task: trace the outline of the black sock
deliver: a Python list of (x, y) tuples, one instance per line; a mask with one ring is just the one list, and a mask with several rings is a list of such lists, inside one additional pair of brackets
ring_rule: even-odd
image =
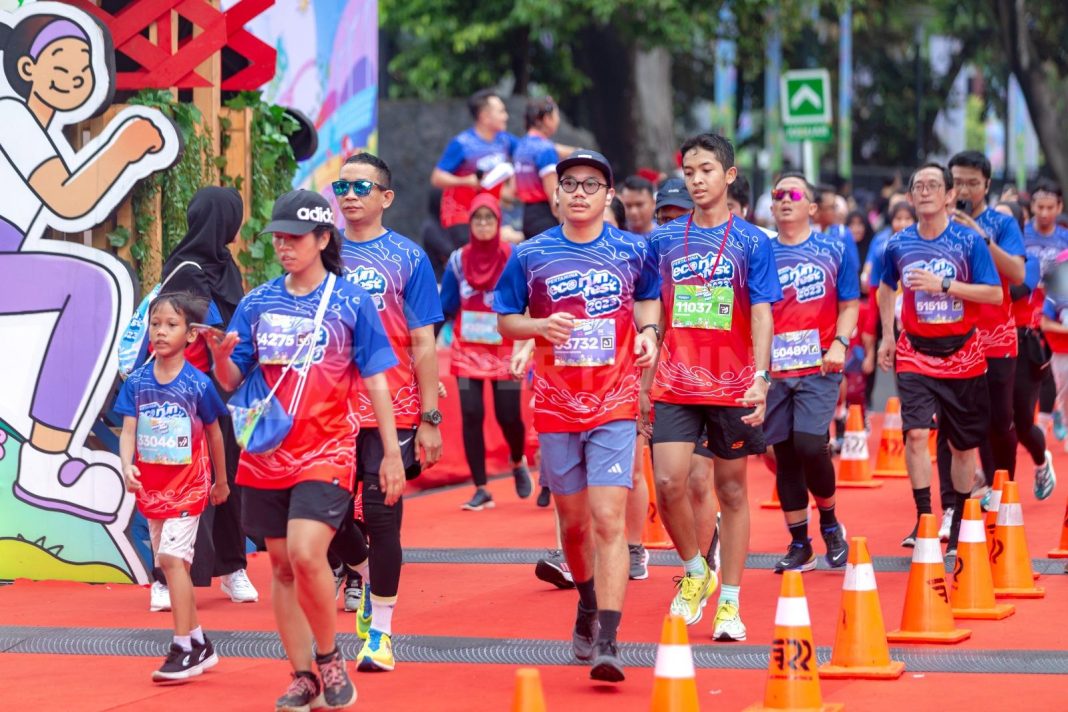
[(810, 543), (807, 532), (808, 528), (808, 519), (807, 518), (795, 524), (788, 524), (788, 529), (791, 535), (793, 543), (802, 545)]
[(585, 582), (574, 581), (579, 594), (580, 600), (580, 605), (587, 611), (597, 611), (597, 602), (593, 577)]
[(598, 641), (615, 641), (619, 624), (621, 619), (621, 612), (610, 610), (599, 610), (597, 616), (599, 627)]
[(932, 513), (931, 504), (931, 495), (930, 486), (925, 488), (913, 489), (912, 491), (917, 513), (917, 520), (921, 514), (928, 514)]
[(970, 496), (970, 493), (955, 492), (955, 502), (952, 520), (950, 535), (948, 540), (947, 549), (956, 549), (959, 537), (959, 531), (963, 514), (964, 504)]
[(329, 662), (334, 657), (337, 652), (337, 647), (335, 644), (335, 648), (331, 651), (327, 653), (316, 654), (316, 663), (321, 664)]
[(832, 505), (828, 508), (818, 507), (821, 530), (833, 529), (838, 524), (835, 511), (835, 505)]

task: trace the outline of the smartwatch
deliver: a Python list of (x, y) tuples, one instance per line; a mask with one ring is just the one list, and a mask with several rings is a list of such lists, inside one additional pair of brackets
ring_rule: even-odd
[(770, 385), (772, 380), (770, 372), (767, 370), (758, 370), (755, 374), (756, 377), (763, 379), (766, 383)]
[(947, 293), (950, 288), (952, 282), (951, 278), (947, 276), (943, 278), (941, 285), (943, 293)]
[(845, 337), (840, 335), (836, 335), (833, 340), (841, 343), (848, 351), (849, 347), (849, 340)]
[(442, 414), (439, 410), (435, 409), (433, 410), (422, 413), (421, 418), (422, 422), (436, 426), (440, 425), (443, 420)]

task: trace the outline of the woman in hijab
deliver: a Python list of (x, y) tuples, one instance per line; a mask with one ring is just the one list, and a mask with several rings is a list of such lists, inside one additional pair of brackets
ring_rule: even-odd
[(489, 381), (493, 390), (495, 414), (509, 448), (516, 493), (522, 499), (531, 495), (532, 485), (524, 453), (525, 428), (522, 421), (520, 407), (521, 382), (513, 379), (510, 367), (513, 345), (511, 340), (502, 338), (497, 329), (497, 319), (492, 307), (493, 291), (510, 254), (510, 246), (500, 239), (500, 209), (497, 200), (490, 193), (481, 193), (473, 200), (470, 213), (470, 242), (452, 253), (443, 274), (441, 288), (442, 309), (447, 320), (455, 318), (451, 358), (451, 373), (456, 377), (460, 400), (465, 454), (476, 488), (475, 495), (461, 508), (475, 512), (495, 506), (487, 487), (484, 424), (483, 382)]
[[(187, 209), (188, 230), (164, 264), (161, 282), (166, 283), (161, 293), (182, 292), (194, 294), (211, 302), (204, 322), (225, 330), (244, 293), (241, 274), (228, 246), (237, 238), (243, 219), (243, 201), (236, 189), (211, 186), (202, 188), (195, 193)], [(245, 536), (240, 522), (241, 490), (234, 482), (240, 451), (235, 440), (229, 417), (221, 417), (220, 422), (226, 450), (227, 476), (232, 496), (222, 505), (208, 508), (202, 516), (191, 573), (195, 586), (208, 586), (213, 575), (222, 577), (222, 590), (235, 602), (252, 602), (258, 600), (258, 593), (246, 574)], [(197, 338), (186, 350), (187, 361), (206, 373), (211, 374), (210, 355), (202, 338)], [(160, 574), (151, 587), (151, 610), (170, 610), (169, 593)]]

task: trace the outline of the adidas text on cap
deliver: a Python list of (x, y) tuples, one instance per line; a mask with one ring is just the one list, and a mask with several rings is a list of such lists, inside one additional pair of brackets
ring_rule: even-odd
[(274, 204), (270, 223), (260, 233), (283, 233), (295, 235), (303, 235), (312, 231), (317, 227), (334, 224), (334, 215), (329, 203), (323, 196), (316, 192), (303, 189), (298, 189), (284, 194), (277, 199)]

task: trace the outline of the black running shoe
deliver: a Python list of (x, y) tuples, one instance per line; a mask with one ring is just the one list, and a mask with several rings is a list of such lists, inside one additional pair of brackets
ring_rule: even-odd
[(599, 629), (596, 610), (590, 611), (583, 609), (580, 602), (578, 606), (572, 640), (573, 646), (573, 653), (576, 659), (582, 662), (589, 662), (594, 659), (595, 643)]
[(324, 657), (316, 656), (316, 662), (322, 681), (324, 707), (328, 709), (340, 709), (351, 705), (357, 700), (357, 692), (349, 677), (345, 668), (345, 660), (337, 648), (332, 655)]
[(517, 496), (523, 499), (527, 498), (531, 495), (533, 483), (527, 465), (523, 462), (513, 467), (512, 471), (516, 490)]
[(574, 588), (573, 577), (560, 550), (550, 550), (547, 557), (538, 560), (535, 570), (536, 577), (561, 589), (569, 589)]
[(846, 537), (846, 532), (844, 526), (840, 522), (832, 527), (821, 531), (826, 547), (826, 555), (825, 559), (828, 565), (832, 568), (840, 568), (846, 565), (848, 559), (849, 547)]
[(551, 502), (551, 493), (548, 487), (542, 487), (536, 501), (537, 506), (544, 508), (549, 506)]
[(493, 508), (495, 504), (492, 497), (488, 491), (480, 487), (469, 501), (463, 504), (461, 508), (468, 511), (480, 511), (487, 509)]
[(291, 674), (292, 678), (291, 682), (285, 693), (276, 700), (275, 712), (307, 712), (313, 708), (322, 708), (324, 701), (318, 677), (307, 670)]
[(197, 655), (196, 664), (202, 672), (214, 667), (218, 662), (218, 657), (210, 640), (205, 635), (203, 644), (199, 644), (194, 640), (192, 643), (193, 650)]
[(162, 666), (152, 674), (153, 681), (162, 683), (183, 681), (202, 672), (199, 666), (200, 654), (194, 650), (186, 651), (176, 643), (172, 643)]
[(787, 570), (795, 570), (803, 572), (815, 569), (817, 564), (816, 558), (810, 541), (807, 541), (803, 544), (796, 542), (791, 543), (785, 555), (775, 564), (774, 571), (776, 574), (780, 574)]
[(596, 645), (596, 656), (593, 661), (590, 673), (591, 679), (606, 682), (622, 682), (625, 678), (623, 666), (619, 657), (617, 643), (609, 640), (599, 640)]
[(901, 546), (907, 548), (914, 548), (915, 546), (918, 534), (918, 520), (913, 529), (901, 542)]

